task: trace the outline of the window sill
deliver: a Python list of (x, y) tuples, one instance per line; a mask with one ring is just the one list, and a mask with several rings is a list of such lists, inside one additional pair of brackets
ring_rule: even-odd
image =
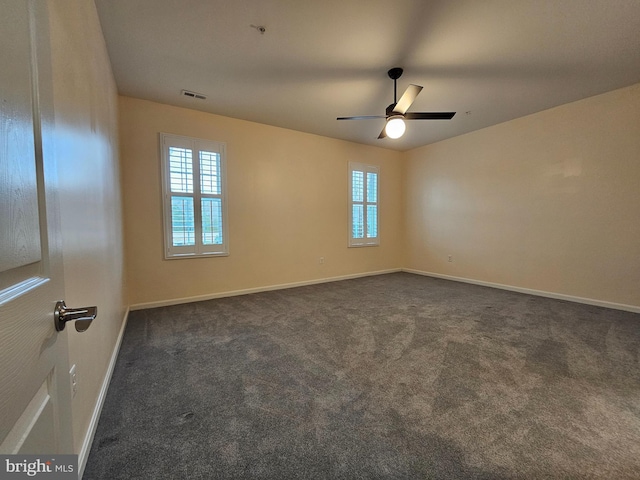
[(199, 258), (203, 258), (224, 257), (229, 256), (229, 252), (210, 252), (212, 253), (190, 254), (192, 253), (186, 254), (176, 254), (169, 256), (165, 254), (165, 260), (175, 260), (184, 259)]

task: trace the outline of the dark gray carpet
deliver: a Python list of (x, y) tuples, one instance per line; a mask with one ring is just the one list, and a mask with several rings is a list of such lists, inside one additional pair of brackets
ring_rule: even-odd
[(132, 312), (85, 472), (84, 479), (375, 479), (640, 478), (640, 315), (401, 273)]

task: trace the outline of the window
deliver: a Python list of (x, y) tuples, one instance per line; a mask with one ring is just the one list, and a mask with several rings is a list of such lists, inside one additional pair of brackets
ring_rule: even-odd
[(226, 218), (225, 181), (225, 143), (164, 134), (160, 134), (162, 155), (165, 238), (165, 258), (185, 258), (228, 254)]
[(374, 246), (379, 245), (378, 218), (378, 187), (379, 167), (349, 162), (349, 182), (350, 186), (349, 207), (349, 246)]

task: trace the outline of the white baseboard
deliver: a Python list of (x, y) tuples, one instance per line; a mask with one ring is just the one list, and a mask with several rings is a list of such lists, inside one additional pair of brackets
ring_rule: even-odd
[(127, 322), (130, 309), (128, 307), (125, 312), (121, 327), (109, 363), (95, 406), (90, 423), (79, 454), (78, 465), (79, 478), (81, 479), (83, 475), (94, 438), (110, 382), (117, 359)]
[(640, 313), (640, 306), (622, 304), (594, 299), (573, 296), (569, 295), (531, 289), (471, 279), (430, 272), (411, 269), (402, 269), (402, 271), (409, 273), (438, 278), (484, 286), (544, 297), (563, 300), (597, 306), (614, 309), (627, 311), (635, 313)]
[(129, 307), (131, 311), (152, 308), (182, 304), (234, 296), (291, 288), (358, 278), (398, 272), (403, 270), (399, 268), (370, 272), (366, 272), (326, 278), (305, 281), (274, 285), (209, 294), (189, 297), (177, 298), (168, 300), (152, 302), (134, 304)]

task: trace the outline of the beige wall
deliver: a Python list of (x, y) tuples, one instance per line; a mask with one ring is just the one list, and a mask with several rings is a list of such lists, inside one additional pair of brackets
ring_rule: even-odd
[[(559, 107), (407, 152), (404, 159), (406, 246), (404, 266), (411, 269), (640, 307), (640, 88), (640, 84)], [(453, 255), (453, 262), (447, 262), (448, 255)]]
[[(120, 133), (123, 182), (128, 301), (133, 305), (321, 279), (354, 274), (401, 268), (402, 235), (401, 182), (401, 153), (294, 131), (126, 97), (120, 97)], [(184, 135), (227, 143), (227, 173), (230, 255), (226, 257), (164, 260), (163, 254), (161, 190), (158, 139), (158, 132)], [(348, 249), (347, 181), (349, 160), (380, 165), (381, 246)], [(319, 264), (319, 257), (325, 257), (325, 264)]]
[(122, 292), (123, 272), (122, 226), (120, 202), (117, 133), (117, 92), (94, 4), (91, 0), (52, 0), (48, 2), (50, 19), (55, 119), (55, 151), (59, 172), (61, 221), (63, 234), (65, 301), (71, 307), (98, 305), (98, 316), (87, 332), (80, 334), (68, 327), (70, 365), (76, 364), (79, 384), (72, 410), (75, 451), (79, 453), (85, 438), (122, 322), (125, 311)]

